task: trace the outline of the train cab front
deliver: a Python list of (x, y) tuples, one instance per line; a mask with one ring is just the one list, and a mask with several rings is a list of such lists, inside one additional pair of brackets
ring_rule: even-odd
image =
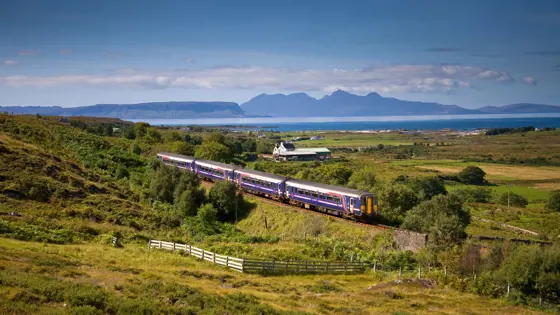
[(376, 215), (377, 213), (377, 201), (373, 194), (369, 194), (367, 195), (363, 195), (360, 199), (360, 203), (361, 217), (363, 221), (371, 222)]

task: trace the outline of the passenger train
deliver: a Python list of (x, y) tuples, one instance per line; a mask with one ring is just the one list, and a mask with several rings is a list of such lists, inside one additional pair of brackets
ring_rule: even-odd
[(223, 180), (231, 181), (246, 192), (311, 210), (315, 210), (361, 221), (369, 221), (377, 214), (377, 201), (373, 193), (342, 187), (322, 184), (304, 180), (299, 180), (240, 167), (233, 165), (206, 160), (200, 160), (192, 157), (171, 153), (158, 153), (157, 157), (162, 163), (195, 173), (200, 177), (210, 181)]

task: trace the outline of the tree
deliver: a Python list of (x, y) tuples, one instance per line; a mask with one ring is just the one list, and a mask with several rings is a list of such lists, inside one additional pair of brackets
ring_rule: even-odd
[(557, 245), (544, 247), (522, 245), (508, 253), (499, 271), (499, 275), (518, 292), (518, 299), (525, 303), (528, 297), (538, 297), (547, 299), (556, 304), (560, 301), (560, 297), (557, 292), (560, 292), (560, 264), (557, 263), (560, 261), (560, 249)]
[(232, 183), (228, 181), (219, 181), (213, 185), (209, 193), (209, 199), (212, 204), (217, 210), (218, 218), (223, 221), (230, 220), (234, 218), (238, 200), (236, 186)]
[(228, 163), (232, 160), (233, 156), (229, 148), (222, 144), (217, 142), (205, 142), (197, 148), (195, 152), (195, 157), (198, 159), (205, 159), (215, 161)]
[(418, 178), (413, 180), (410, 184), (411, 189), (416, 192), (419, 199), (422, 200), (428, 200), (437, 195), (444, 195), (448, 193), (442, 181), (435, 177), (430, 177), (428, 178)]
[(112, 125), (106, 125), (104, 128), (104, 130), (103, 135), (108, 136), (113, 136), (113, 129)]
[(172, 151), (178, 154), (180, 154), (189, 156), (193, 156), (195, 152), (195, 150), (194, 146), (186, 142), (182, 141), (177, 141), (172, 144)]
[(462, 170), (458, 175), (459, 180), (463, 183), (467, 184), (476, 185), (481, 185), (486, 184), (486, 180), (485, 177), (486, 173), (480, 168), (476, 166), (468, 166)]
[(152, 144), (161, 142), (162, 141), (162, 137), (159, 131), (157, 131), (157, 129), (151, 127), (147, 129), (146, 134), (144, 137), (144, 138), (147, 142)]
[(243, 148), (241, 142), (237, 141), (235, 141), (234, 144), (234, 153), (237, 154), (242, 154), (243, 152)]
[(355, 172), (353, 172), (348, 181), (348, 186), (358, 189), (366, 191), (372, 191), (372, 190), (376, 183), (375, 170), (370, 168), (366, 168)]
[(218, 212), (213, 205), (214, 204), (209, 203), (204, 205), (198, 210), (197, 217), (200, 223), (207, 226), (211, 226), (215, 224), (218, 218)]
[(558, 212), (560, 211), (560, 190), (556, 190), (551, 192), (546, 208), (549, 210), (553, 211)]
[(180, 217), (194, 216), (197, 214), (197, 210), (199, 205), (196, 194), (191, 190), (183, 190), (175, 204), (176, 211), (182, 216)]
[(170, 133), (169, 134), (166, 138), (167, 141), (172, 142), (183, 141), (183, 139), (179, 134), (178, 132), (174, 131)]
[(407, 211), (408, 211), (418, 204), (418, 199), (415, 193), (409, 188), (403, 185), (397, 184), (387, 184), (378, 190), (378, 196), (380, 213), (383, 218), (394, 223), (401, 223), (404, 218)]
[(134, 127), (135, 138), (142, 138), (146, 135), (147, 131), (147, 129), (150, 125), (149, 124), (140, 122), (135, 124)]
[(257, 143), (256, 142), (254, 139), (245, 139), (241, 144), (242, 148), (242, 152), (256, 152)]
[(274, 144), (266, 141), (258, 141), (255, 149), (258, 154), (269, 154), (273, 153), (274, 148)]
[(134, 154), (139, 155), (140, 155), (142, 151), (140, 146), (136, 143), (132, 143), (130, 147), (130, 149)]
[(173, 203), (174, 198), (175, 181), (179, 174), (177, 170), (160, 165), (153, 174), (149, 189), (151, 197), (162, 202)]
[(348, 183), (348, 181), (352, 174), (352, 170), (346, 166), (341, 164), (333, 164), (329, 165), (325, 164), (320, 167), (316, 169), (319, 173), (319, 177), (321, 177), (324, 179), (322, 181), (332, 185), (344, 185)]
[(430, 200), (424, 201), (407, 213), (403, 223), (401, 227), (418, 232), (427, 233), (430, 235), (429, 239), (437, 245), (448, 245), (457, 243), (461, 239), (466, 237), (465, 229), (470, 222), (470, 215), (468, 210), (464, 209), (463, 204), (458, 196), (452, 194), (448, 196), (437, 196)]
[(124, 138), (132, 140), (136, 138), (134, 127), (130, 126), (123, 126), (121, 130), (122, 130), (122, 135)]
[(184, 191), (190, 190), (192, 192), (194, 200), (197, 208), (204, 202), (205, 197), (204, 190), (200, 188), (200, 179), (194, 173), (190, 172), (182, 172), (180, 176), (177, 180), (175, 184), (173, 195), (173, 199), (175, 204), (176, 204), (180, 201), (181, 195)]
[(219, 143), (224, 145), (226, 144), (226, 140), (224, 135), (220, 133), (216, 132), (214, 132), (209, 134), (204, 138), (204, 142), (214, 142)]
[(525, 208), (528, 204), (528, 203), (527, 199), (520, 195), (513, 193), (504, 192), (504, 193), (499, 196), (498, 203), (499, 203), (503, 205), (508, 205), (508, 204), (515, 207), (520, 207)]

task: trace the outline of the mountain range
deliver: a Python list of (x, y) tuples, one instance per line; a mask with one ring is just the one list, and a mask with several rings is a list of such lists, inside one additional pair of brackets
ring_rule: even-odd
[(467, 109), (454, 105), (444, 105), (437, 103), (410, 101), (384, 97), (374, 92), (364, 96), (356, 95), (340, 90), (319, 99), (316, 99), (304, 93), (286, 94), (260, 94), (240, 106), (246, 114), (285, 117), (304, 117), (321, 116), (330, 117), (353, 116), (395, 116), (418, 115), (447, 115), (470, 114), (507, 114), (530, 113), (560, 113), (560, 106), (524, 103), (501, 106), (488, 106), (476, 109)]
[(48, 106), (0, 106), (0, 112), (7, 112), (17, 114), (35, 114), (59, 116), (83, 116), (112, 117), (124, 119), (175, 119), (208, 118), (255, 117), (269, 116), (276, 117), (322, 117), (367, 116), (447, 115), (472, 114), (495, 114), (560, 113), (560, 106), (525, 103), (497, 106), (487, 106), (476, 109), (467, 109), (454, 105), (444, 105), (437, 103), (410, 101), (384, 97), (376, 93), (360, 96), (340, 90), (318, 99), (312, 97), (304, 93), (284, 94), (261, 94), (240, 105), (233, 102), (158, 102), (131, 104), (100, 104), (88, 106), (72, 107)]
[(4, 107), (0, 106), (0, 112), (7, 112), (17, 114), (34, 114), (58, 116), (82, 116), (111, 117), (125, 119), (178, 119), (210, 117), (215, 118), (238, 117), (244, 117), (244, 113), (237, 103), (231, 102), (151, 102), (149, 103), (127, 104), (101, 104), (88, 106), (72, 107), (48, 106), (10, 106)]

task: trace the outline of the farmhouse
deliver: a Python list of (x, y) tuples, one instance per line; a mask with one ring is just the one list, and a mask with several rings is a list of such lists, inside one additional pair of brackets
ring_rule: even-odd
[(331, 151), (326, 148), (296, 148), (293, 143), (285, 142), (279, 142), (275, 147), (273, 153), (274, 159), (278, 161), (303, 161), (322, 160), (326, 160), (331, 158)]

